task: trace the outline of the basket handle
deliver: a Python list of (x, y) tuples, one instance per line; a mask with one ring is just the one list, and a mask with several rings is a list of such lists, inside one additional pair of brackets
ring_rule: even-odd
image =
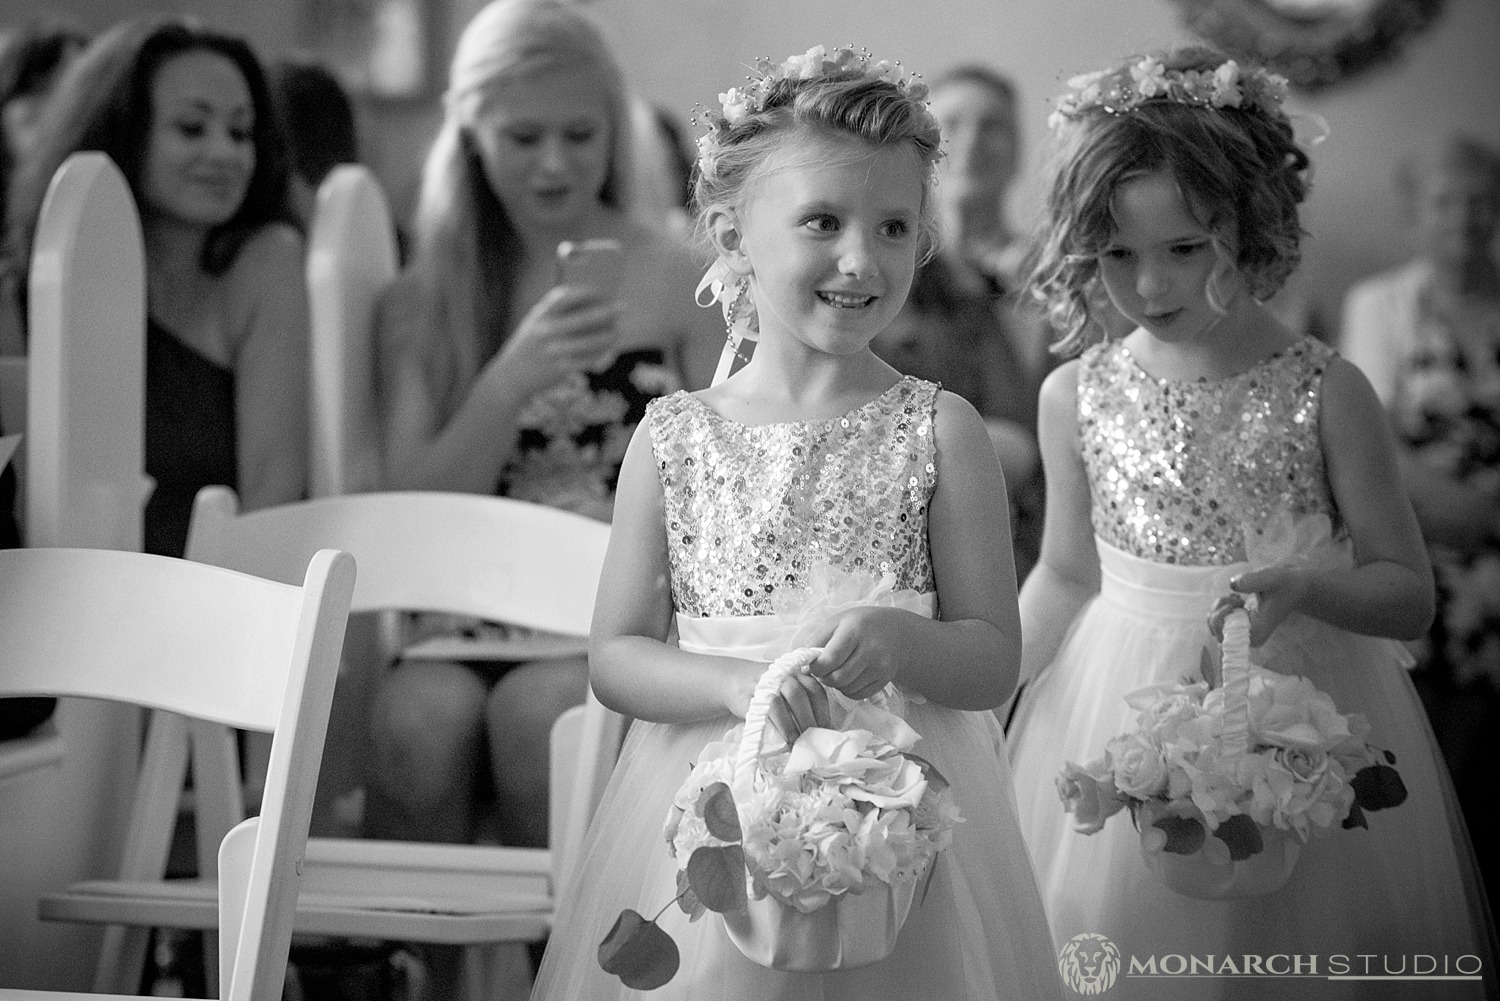
[(1223, 719), (1222, 748), (1226, 757), (1241, 757), (1249, 751), (1249, 683), (1250, 679), (1249, 656), (1249, 615), (1243, 608), (1236, 608), (1227, 615), (1223, 625), (1222, 655)]
[(770, 708), (785, 680), (811, 663), (821, 652), (821, 648), (805, 647), (785, 653), (769, 664), (756, 684), (745, 717), (744, 729), (735, 762), (734, 777), (736, 786), (749, 779), (761, 751), (763, 733), (768, 722)]

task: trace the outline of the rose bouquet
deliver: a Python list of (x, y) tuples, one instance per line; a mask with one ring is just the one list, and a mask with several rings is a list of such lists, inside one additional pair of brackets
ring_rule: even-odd
[[(819, 651), (805, 647), (778, 658), (762, 676), (745, 722), (705, 747), (674, 799), (664, 828), (668, 851), (679, 861), (677, 904), (696, 922), (708, 909), (720, 914), (730, 938), (748, 958), (772, 968), (803, 971), (847, 968), (878, 961), (890, 953), (923, 874), (951, 842), (953, 826), (962, 821), (946, 781), (933, 766), (909, 750), (920, 737), (890, 705), (900, 697), (893, 688), (865, 703), (841, 703), (840, 729), (808, 728), (791, 746), (763, 751), (761, 742), (769, 706), (785, 676), (807, 665)], [(668, 981), (678, 966), (676, 947), (665, 932), (633, 911), (626, 911), (600, 946), (600, 964), (636, 989), (651, 989)]]
[(1407, 795), (1391, 755), (1367, 743), (1369, 725), (1360, 714), (1340, 714), (1330, 697), (1304, 678), (1280, 674), (1248, 663), (1248, 616), (1237, 610), (1225, 622), (1223, 686), (1213, 688), (1201, 680), (1146, 687), (1126, 697), (1137, 713), (1136, 728), (1109, 741), (1102, 757), (1083, 765), (1067, 762), (1057, 778), (1058, 792), (1079, 833), (1096, 834), (1111, 816), (1127, 807), (1140, 833), (1141, 851), (1148, 865), (1172, 888), (1193, 897), (1215, 898), (1275, 892), (1289, 877), (1302, 843), (1340, 828), (1368, 827), (1365, 813), (1401, 804)]

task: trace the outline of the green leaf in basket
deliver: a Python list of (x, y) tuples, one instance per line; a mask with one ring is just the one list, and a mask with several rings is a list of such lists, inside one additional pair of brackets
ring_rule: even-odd
[(678, 894), (676, 901), (683, 912), (689, 916), (690, 922), (695, 922), (706, 913), (706, 908), (693, 890), (686, 869), (679, 869), (677, 873), (677, 886)]
[[(1219, 687), (1222, 681), (1222, 673), (1220, 659), (1218, 653), (1217, 644), (1205, 643), (1200, 652), (1200, 664), (1199, 668), (1201, 679), (1207, 683), (1210, 689)], [(1185, 678), (1184, 681), (1189, 684), (1198, 679)]]
[(1357, 802), (1350, 805), (1349, 811), (1341, 825), (1342, 829), (1349, 830), (1356, 828), (1368, 829), (1368, 823), (1363, 810)]
[(1264, 848), (1264, 840), (1259, 827), (1251, 817), (1242, 814), (1230, 817), (1221, 823), (1215, 832), (1216, 836), (1228, 846), (1230, 857), (1233, 861), (1241, 861), (1261, 852)]
[(1366, 767), (1357, 772), (1351, 782), (1358, 805), (1366, 811), (1375, 811), (1400, 805), (1407, 799), (1407, 790), (1398, 772), (1387, 764), (1374, 764)]
[(697, 847), (690, 858), (686, 870), (691, 888), (703, 905), (718, 913), (740, 910), (747, 905), (747, 895), (745, 883), (746, 871), (743, 851), (739, 845)]
[(669, 935), (652, 921), (648, 921), (634, 910), (625, 909), (598, 948), (598, 961), (604, 971), (619, 977), (626, 987), (643, 991), (653, 990), (666, 984), (676, 973), (681, 962), (677, 947)]
[(728, 786), (722, 782), (714, 782), (703, 790), (697, 804), (697, 812), (702, 816), (709, 831), (715, 838), (728, 842), (738, 842), (743, 838), (735, 802)]
[(1162, 850), (1176, 854), (1188, 855), (1193, 854), (1201, 848), (1206, 837), (1206, 831), (1202, 823), (1194, 818), (1166, 815), (1157, 818), (1152, 825), (1165, 832), (1167, 840)]

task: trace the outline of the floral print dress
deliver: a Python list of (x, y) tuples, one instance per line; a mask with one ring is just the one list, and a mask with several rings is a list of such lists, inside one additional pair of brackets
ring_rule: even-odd
[[(1422, 461), (1500, 504), (1500, 303), (1465, 313), (1458, 322), (1449, 322), (1426, 294), (1418, 296), (1416, 334), (1389, 408), (1400, 439)], [(1469, 553), (1436, 543), (1430, 546), (1438, 588), (1438, 615), (1423, 660), (1461, 686), (1483, 679), (1500, 689), (1500, 540), (1493, 537), (1483, 546)]]
[(664, 352), (658, 348), (641, 348), (621, 353), (610, 366), (597, 372), (577, 373), (534, 398), (521, 413), (516, 454), (503, 471), (496, 491), (503, 496), (558, 507), (607, 521), (611, 519), (619, 470), (635, 428), (643, 418), (650, 400), (682, 388), (678, 371), (666, 364)]

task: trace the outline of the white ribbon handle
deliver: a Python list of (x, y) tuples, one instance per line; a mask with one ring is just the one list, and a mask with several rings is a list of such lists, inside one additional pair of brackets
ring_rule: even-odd
[(805, 647), (788, 652), (769, 664), (757, 683), (745, 716), (744, 728), (734, 767), (734, 785), (738, 787), (749, 781), (760, 753), (763, 735), (769, 716), (769, 712), (783, 682), (810, 664), (821, 652), (821, 648)]
[(1222, 748), (1226, 758), (1243, 756), (1249, 749), (1249, 631), (1249, 614), (1241, 607), (1228, 613), (1223, 626), (1222, 656), (1223, 720)]

